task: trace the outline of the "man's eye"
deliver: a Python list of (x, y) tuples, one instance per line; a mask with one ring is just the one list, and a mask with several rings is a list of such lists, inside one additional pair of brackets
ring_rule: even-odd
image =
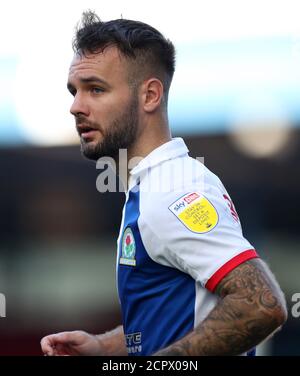
[(93, 93), (98, 94), (103, 92), (104, 90), (102, 88), (98, 87), (93, 87), (92, 90)]

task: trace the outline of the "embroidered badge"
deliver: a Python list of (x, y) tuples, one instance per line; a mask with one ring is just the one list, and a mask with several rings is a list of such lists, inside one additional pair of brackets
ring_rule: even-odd
[(209, 200), (207, 199), (201, 194), (197, 192), (193, 192), (185, 195), (179, 199), (169, 206), (169, 210), (191, 231), (197, 233), (206, 233), (210, 231), (217, 225), (218, 221), (218, 214), (216, 210)]
[(135, 257), (136, 251), (136, 246), (134, 238), (132, 231), (129, 226), (124, 231), (122, 239), (122, 244), (121, 255), (119, 263), (124, 265), (135, 266), (136, 266), (136, 261)]

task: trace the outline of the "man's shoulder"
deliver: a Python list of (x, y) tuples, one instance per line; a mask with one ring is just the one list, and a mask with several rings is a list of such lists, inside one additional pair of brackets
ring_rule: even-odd
[[(223, 189), (223, 185), (219, 177), (208, 168), (200, 161), (194, 158), (187, 156), (188, 157), (177, 158), (168, 160), (159, 165), (155, 166), (144, 173), (140, 183), (139, 189), (142, 196), (147, 197), (148, 201), (152, 198), (157, 202), (164, 202), (194, 190), (204, 193), (211, 190), (212, 188)], [(150, 200), (144, 204), (150, 204)]]
[(185, 162), (172, 160), (164, 162), (164, 167), (152, 169), (147, 177), (142, 180), (140, 186), (140, 214), (146, 222), (150, 222), (156, 227), (165, 221), (172, 221), (174, 214), (181, 213), (183, 209), (194, 207), (195, 203), (211, 202), (222, 198), (224, 188), (219, 178), (201, 163), (195, 159), (188, 157)]

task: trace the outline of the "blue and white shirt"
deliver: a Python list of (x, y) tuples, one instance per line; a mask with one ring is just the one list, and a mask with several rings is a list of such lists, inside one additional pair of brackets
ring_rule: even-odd
[(220, 298), (213, 292), (224, 276), (240, 264), (258, 256), (252, 246), (243, 236), (239, 218), (228, 193), (218, 177), (197, 160), (189, 157), (187, 147), (182, 139), (176, 138), (154, 150), (131, 170), (129, 183), (118, 242), (117, 269), (117, 280), (119, 297), (122, 311), (124, 331), (129, 355), (149, 355), (177, 341), (200, 324), (218, 302)]

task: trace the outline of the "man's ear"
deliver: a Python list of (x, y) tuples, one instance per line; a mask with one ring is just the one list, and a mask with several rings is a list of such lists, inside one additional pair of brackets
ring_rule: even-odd
[(142, 84), (142, 101), (143, 107), (145, 112), (152, 112), (156, 110), (160, 105), (163, 98), (163, 85), (161, 81), (159, 79), (155, 78), (150, 78)]

